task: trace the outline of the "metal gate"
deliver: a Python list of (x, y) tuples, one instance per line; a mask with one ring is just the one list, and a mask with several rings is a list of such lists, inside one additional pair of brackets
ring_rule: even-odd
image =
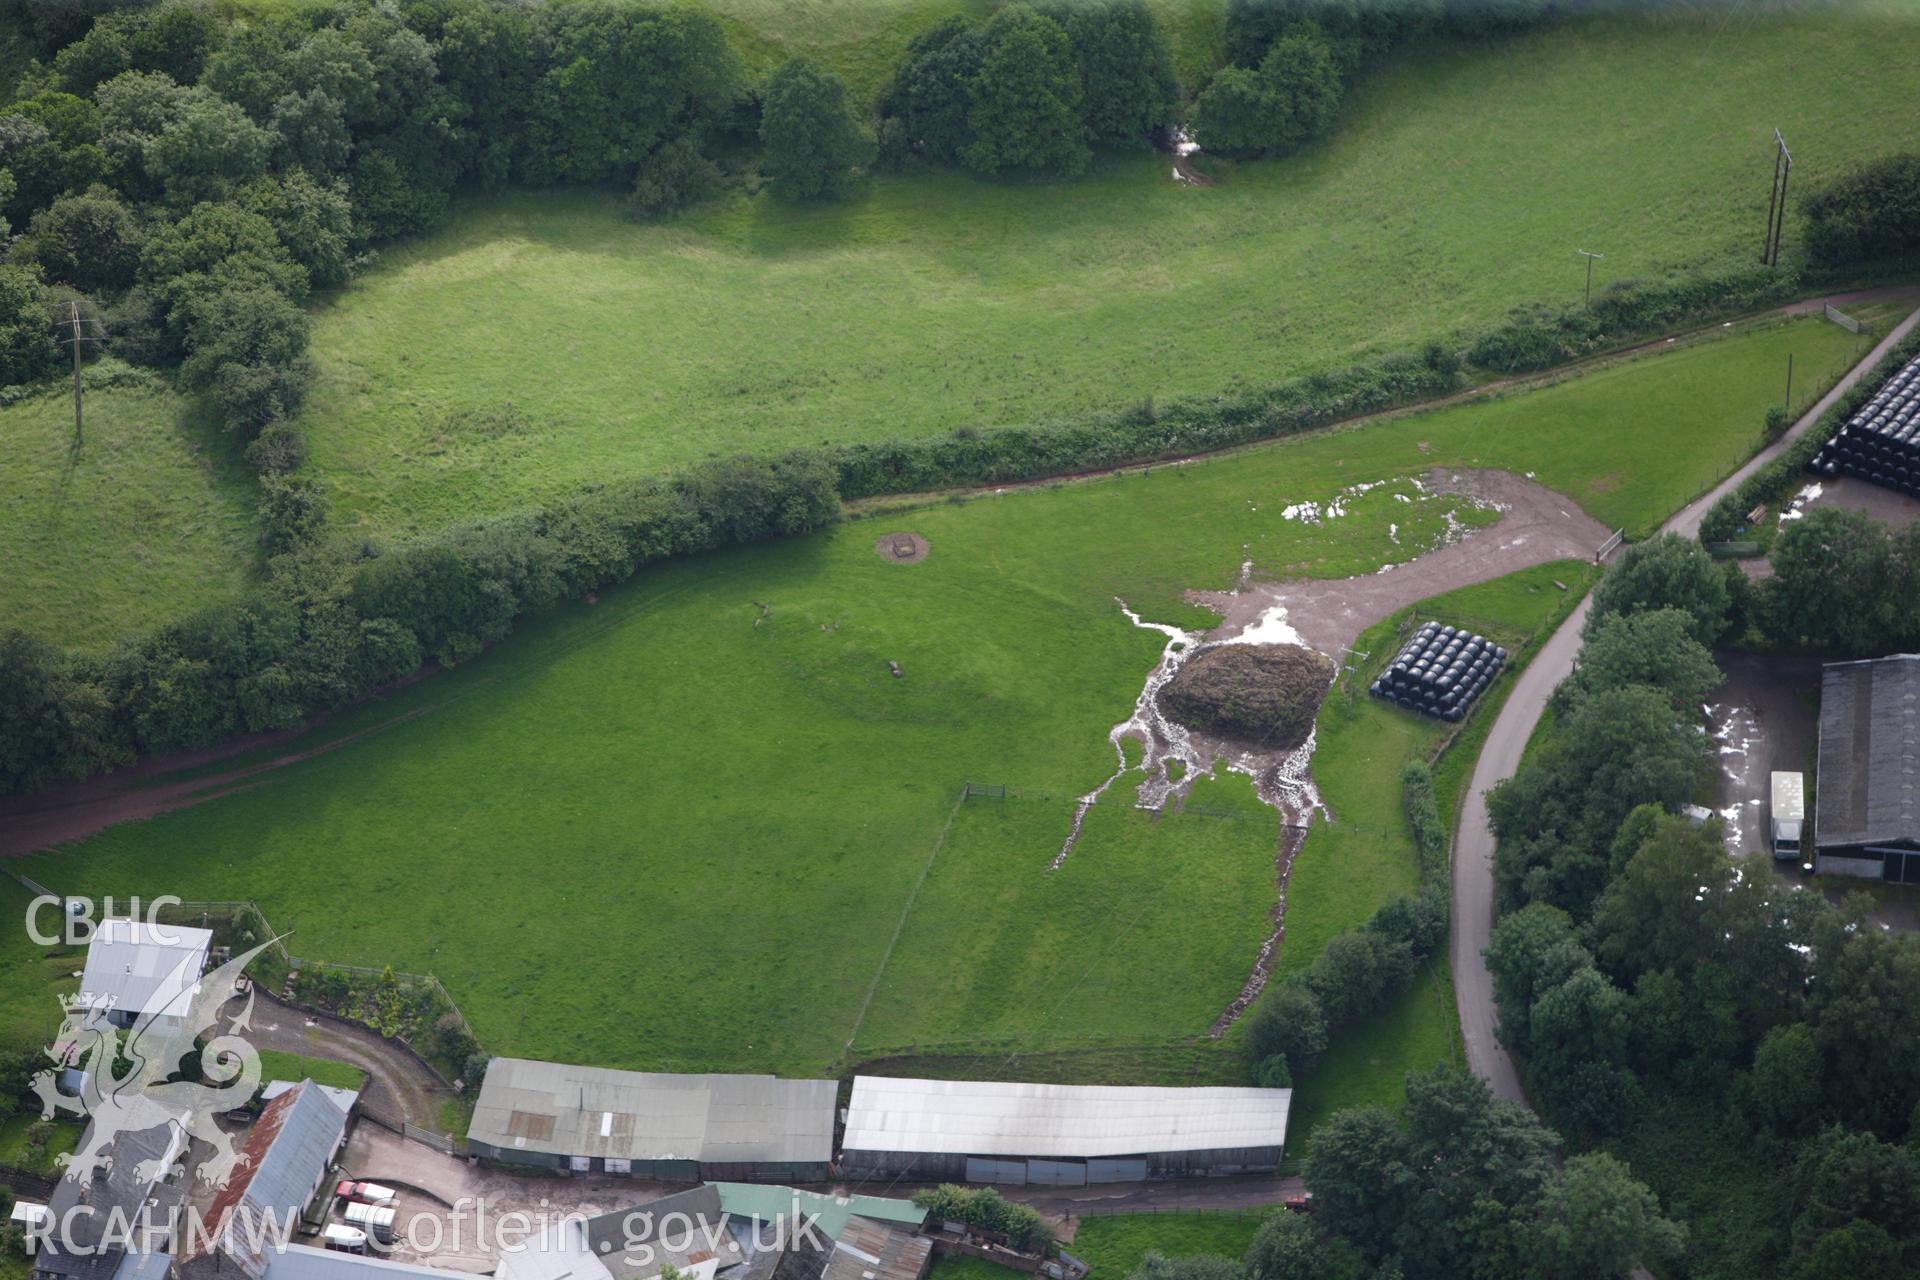
[(1146, 1159), (1096, 1159), (1088, 1161), (1087, 1178), (1089, 1183), (1109, 1183), (1146, 1181), (1148, 1176)]
[(1885, 879), (1890, 882), (1910, 884), (1920, 884), (1920, 852), (1889, 849), (1885, 855)]
[(1087, 1166), (1079, 1162), (1028, 1159), (1027, 1164), (1027, 1180), (1036, 1185), (1075, 1187), (1086, 1185), (1088, 1178)]
[(1022, 1160), (993, 1160), (968, 1157), (966, 1164), (966, 1181), (976, 1183), (997, 1183), (1009, 1185), (1024, 1185), (1027, 1181), (1027, 1162)]

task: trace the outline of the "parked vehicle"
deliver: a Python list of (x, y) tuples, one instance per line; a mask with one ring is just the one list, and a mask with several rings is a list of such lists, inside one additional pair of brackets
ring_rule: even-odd
[(395, 1214), (394, 1208), (350, 1201), (344, 1209), (343, 1216), (348, 1224), (362, 1228), (377, 1241), (383, 1244), (392, 1243)]
[(1804, 818), (1804, 776), (1800, 772), (1776, 772), (1771, 773), (1771, 840), (1773, 857), (1778, 860), (1798, 859), (1801, 855)]
[(1313, 1209), (1313, 1197), (1310, 1191), (1286, 1195), (1282, 1202), (1285, 1211), (1300, 1213), (1311, 1213)]
[(364, 1181), (344, 1180), (337, 1185), (335, 1194), (339, 1198), (377, 1205), (391, 1205), (397, 1198), (397, 1190), (383, 1185)]
[(322, 1234), (323, 1248), (346, 1253), (363, 1254), (367, 1252), (367, 1234), (359, 1228), (338, 1224), (328, 1224)]

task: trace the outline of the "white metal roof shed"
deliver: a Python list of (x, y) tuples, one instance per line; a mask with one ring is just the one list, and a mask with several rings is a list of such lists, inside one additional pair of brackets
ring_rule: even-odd
[(122, 1014), (161, 1013), (184, 1017), (190, 1012), (192, 994), (205, 966), (212, 936), (208, 929), (173, 925), (157, 925), (135, 920), (114, 918), (102, 921), (91, 939), (80, 985), (80, 1001), (89, 1009), (107, 1007)]
[(1284, 1146), (1292, 1090), (1248, 1087), (1125, 1087), (976, 1082), (857, 1076), (853, 1085), (843, 1149), (959, 1155), (1083, 1158)]

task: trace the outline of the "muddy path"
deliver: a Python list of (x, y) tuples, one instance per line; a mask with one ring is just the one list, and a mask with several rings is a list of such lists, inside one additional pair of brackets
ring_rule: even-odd
[(1199, 154), (1200, 148), (1182, 128), (1168, 128), (1155, 131), (1152, 136), (1153, 146), (1169, 158), (1172, 167), (1171, 176), (1174, 181), (1181, 184), (1200, 187), (1212, 187), (1218, 185), (1217, 180), (1199, 169), (1193, 159)]
[(1500, 520), (1448, 545), (1375, 573), (1353, 578), (1249, 582), (1231, 592), (1191, 591), (1186, 598), (1220, 613), (1223, 622), (1207, 635), (1213, 641), (1234, 640), (1275, 622), (1275, 610), (1307, 645), (1335, 656), (1365, 630), (1400, 609), (1437, 594), (1497, 578), (1553, 559), (1590, 559), (1612, 532), (1567, 498), (1525, 477), (1502, 471), (1445, 468), (1428, 472), (1424, 482), (1431, 492), (1457, 494), (1501, 511)]
[[(1269, 931), (1240, 989), (1209, 1027), (1209, 1037), (1220, 1038), (1263, 992), (1285, 933), (1290, 874), (1316, 815), (1329, 822), (1339, 821), (1320, 796), (1310, 773), (1315, 736), (1296, 747), (1280, 749), (1210, 738), (1168, 719), (1159, 706), (1159, 692), (1191, 657), (1214, 646), (1242, 644), (1301, 644), (1336, 656), (1370, 626), (1425, 598), (1555, 560), (1592, 558), (1611, 532), (1563, 496), (1526, 477), (1502, 471), (1445, 468), (1428, 471), (1418, 486), (1428, 495), (1454, 495), (1499, 514), (1495, 523), (1451, 535), (1438, 547), (1369, 575), (1343, 579), (1252, 580), (1251, 564), (1231, 592), (1189, 591), (1186, 598), (1217, 613), (1222, 621), (1209, 631), (1191, 632), (1143, 619), (1122, 603), (1120, 607), (1132, 625), (1167, 637), (1160, 659), (1145, 680), (1132, 714), (1109, 731), (1119, 767), (1095, 789), (1081, 797), (1064, 843), (1049, 866), (1056, 871), (1074, 851), (1087, 809), (1096, 802), (1129, 803), (1160, 811), (1182, 805), (1194, 781), (1223, 769), (1252, 777), (1257, 796), (1281, 815), (1275, 854), (1276, 894)], [(1125, 743), (1140, 747), (1140, 760), (1129, 764)]]

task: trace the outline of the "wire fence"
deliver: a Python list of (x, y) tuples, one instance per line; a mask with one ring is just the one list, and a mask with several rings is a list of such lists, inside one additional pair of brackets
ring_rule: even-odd
[[(245, 911), (255, 915), (275, 954), (291, 974), (299, 971), (324, 970), (381, 978), (390, 970), (385, 967), (351, 965), (292, 955), (281, 940), (285, 935), (276, 930), (255, 900), (173, 900), (155, 912), (155, 919), (182, 925), (196, 920), (201, 927), (211, 927), (217, 919), (230, 924)], [(478, 1044), (479, 1039), (465, 1015), (442, 982), (434, 975), (392, 970), (395, 980), (427, 989), (453, 1015), (462, 1030)], [(10, 867), (4, 873), (37, 895), (67, 901), (68, 895), (59, 894)], [(126, 903), (158, 901), (127, 896), (102, 898), (103, 902)]]

